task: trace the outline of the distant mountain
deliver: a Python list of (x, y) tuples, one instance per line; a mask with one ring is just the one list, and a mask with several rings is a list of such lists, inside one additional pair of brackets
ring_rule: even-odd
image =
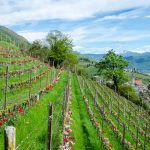
[(129, 56), (124, 58), (130, 63), (129, 65), (129, 69), (136, 68), (139, 72), (146, 73), (150, 73), (150, 55), (142, 55), (138, 56)]
[[(140, 56), (138, 57), (143, 56), (141, 57), (146, 56), (150, 56), (150, 52), (140, 53), (133, 52), (129, 51), (126, 52), (119, 55), (122, 55), (126, 58), (131, 56), (135, 57), (136, 56)], [(102, 59), (105, 54), (82, 54), (84, 55), (94, 59), (98, 61)]]
[(150, 55), (150, 52), (140, 53), (133, 52), (129, 51), (126, 52), (120, 55), (123, 55), (124, 57), (135, 56), (143, 56)]
[(96, 60), (97, 61), (101, 60), (105, 54), (83, 54), (83, 55)]
[[(139, 72), (144, 73), (150, 73), (150, 52), (141, 53), (137, 53), (128, 51), (125, 53), (120, 55), (123, 55), (126, 60), (130, 63), (128, 68), (131, 69), (136, 68)], [(84, 54), (84, 55), (96, 60), (97, 61), (101, 60), (102, 58), (105, 54)]]
[(29, 43), (25, 38), (19, 35), (13, 31), (3, 26), (0, 26), (0, 45), (1, 47), (14, 46), (12, 45), (19, 46), (21, 48), (22, 48), (26, 47)]

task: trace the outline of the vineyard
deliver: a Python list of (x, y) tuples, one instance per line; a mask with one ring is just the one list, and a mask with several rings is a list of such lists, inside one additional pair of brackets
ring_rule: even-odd
[(41, 61), (26, 54), (22, 54), (19, 50), (14, 50), (0, 49), (0, 150), (6, 149), (5, 136), (5, 129), (9, 126), (15, 127), (16, 131), (16, 139), (15, 150), (43, 150), (47, 149), (76, 150), (122, 150), (150, 150), (150, 118), (148, 112), (141, 107), (136, 105), (122, 97), (106, 86), (83, 76), (77, 74), (75, 68), (71, 68), (68, 66), (63, 66), (54, 67), (54, 62), (50, 61), (47, 63)]

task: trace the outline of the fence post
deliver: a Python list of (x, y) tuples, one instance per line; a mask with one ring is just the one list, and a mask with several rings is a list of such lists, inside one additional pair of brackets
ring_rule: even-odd
[(8, 64), (6, 67), (6, 78), (5, 91), (5, 97), (4, 106), (4, 110), (6, 110), (6, 107), (7, 103), (6, 105), (7, 101), (7, 96), (8, 84)]
[(46, 87), (48, 84), (48, 75), (49, 71), (47, 69), (46, 80)]
[(95, 86), (95, 94), (94, 101), (96, 105), (97, 94), (97, 91)]
[(125, 118), (126, 116), (126, 104), (124, 104), (123, 107), (123, 112)]
[(30, 77), (29, 82), (29, 100), (31, 97), (31, 89), (32, 83), (31, 85), (32, 80), (31, 82), (32, 72), (32, 70), (30, 70), (30, 75), (29, 79)]
[(136, 140), (136, 150), (138, 149), (138, 134), (139, 130), (137, 126)]
[(53, 106), (51, 102), (48, 106), (49, 111), (48, 116), (48, 141), (47, 150), (51, 150), (52, 148), (52, 126), (53, 112)]
[(147, 131), (148, 123), (146, 123), (145, 133), (144, 138), (144, 150), (146, 150), (146, 146), (147, 138)]
[(16, 144), (16, 128), (12, 126), (8, 126), (7, 128), (6, 126), (4, 133), (5, 143), (4, 144), (5, 150), (15, 150)]
[[(65, 87), (64, 90), (64, 96), (62, 108), (62, 112), (63, 122), (64, 120), (65, 112), (66, 108), (66, 104), (65, 106), (67, 99), (67, 87)], [(64, 125), (64, 124), (63, 123), (63, 125)], [(63, 126), (63, 128), (64, 128), (64, 127)]]
[(110, 99), (111, 101), (110, 113), (112, 114), (112, 103), (113, 99), (112, 98)]
[(129, 130), (130, 123), (131, 113), (129, 111), (129, 117), (128, 128)]
[[(40, 87), (40, 91), (41, 89), (41, 75), (40, 77), (42, 70), (41, 72), (41, 67), (40, 65), (39, 71), (39, 75)], [(42, 63), (41, 65), (43, 65)]]
[(105, 109), (103, 104), (102, 113), (102, 132), (104, 129), (104, 115)]
[(118, 124), (118, 129), (119, 131), (120, 121), (119, 123), (120, 115), (120, 104), (118, 100), (118, 118), (117, 116)]
[(127, 125), (123, 124), (123, 132), (122, 145), (122, 150), (126, 149), (125, 148), (124, 146), (125, 142), (125, 130), (126, 126)]

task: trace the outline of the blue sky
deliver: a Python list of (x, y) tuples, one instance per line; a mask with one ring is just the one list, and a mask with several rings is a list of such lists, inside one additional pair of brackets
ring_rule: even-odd
[(44, 39), (48, 32), (52, 30), (59, 30), (66, 34), (70, 35), (72, 37), (74, 45), (74, 50), (83, 53), (106, 53), (108, 50), (113, 49), (118, 53), (121, 53), (125, 51), (144, 52), (150, 52), (150, 0), (96, 0), (82, 0), (78, 1), (72, 0), (6, 0), (0, 0), (0, 24), (8, 27), (16, 32), (21, 35), (25, 37), (30, 41), (38, 39)]

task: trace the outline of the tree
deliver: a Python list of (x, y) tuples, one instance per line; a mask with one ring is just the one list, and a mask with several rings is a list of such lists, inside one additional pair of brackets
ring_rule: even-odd
[(46, 44), (39, 40), (35, 40), (31, 45), (28, 52), (29, 53), (33, 56), (36, 57), (38, 57), (42, 60), (47, 60), (48, 54), (48, 48)]
[(67, 60), (71, 63), (77, 63), (77, 58), (75, 54), (73, 52), (73, 46), (72, 41), (69, 36), (68, 36), (64, 34), (59, 31), (55, 30), (56, 31), (53, 31), (48, 34), (46, 39), (48, 43), (50, 51), (49, 50), (49, 54), (48, 59), (52, 61), (54, 61), (55, 67), (58, 64), (62, 63), (63, 61)]
[(118, 92), (118, 84), (120, 84), (126, 81), (127, 80), (127, 76), (124, 70), (128, 65), (128, 62), (122, 57), (124, 56), (118, 55), (117, 56), (113, 50), (110, 50), (102, 59), (99, 63), (96, 64), (96, 66), (99, 70), (97, 71), (101, 74), (102, 74), (108, 79), (112, 80), (114, 84), (114, 86)]
[(48, 61), (54, 61), (55, 68), (58, 64), (60, 65), (64, 60), (67, 65), (69, 63), (71, 65), (76, 64), (78, 61), (77, 52), (76, 54), (73, 50), (73, 46), (72, 41), (69, 36), (66, 35), (60, 32), (61, 31), (54, 31), (50, 32), (47, 36), (45, 41), (36, 40), (32, 43), (28, 52), (33, 56), (36, 57), (38, 57), (43, 60)]
[(29, 52), (32, 56), (37, 57), (41, 55), (41, 52), (40, 52), (42, 48), (42, 42), (40, 40), (36, 40), (31, 44), (31, 48), (30, 46), (28, 53)]

